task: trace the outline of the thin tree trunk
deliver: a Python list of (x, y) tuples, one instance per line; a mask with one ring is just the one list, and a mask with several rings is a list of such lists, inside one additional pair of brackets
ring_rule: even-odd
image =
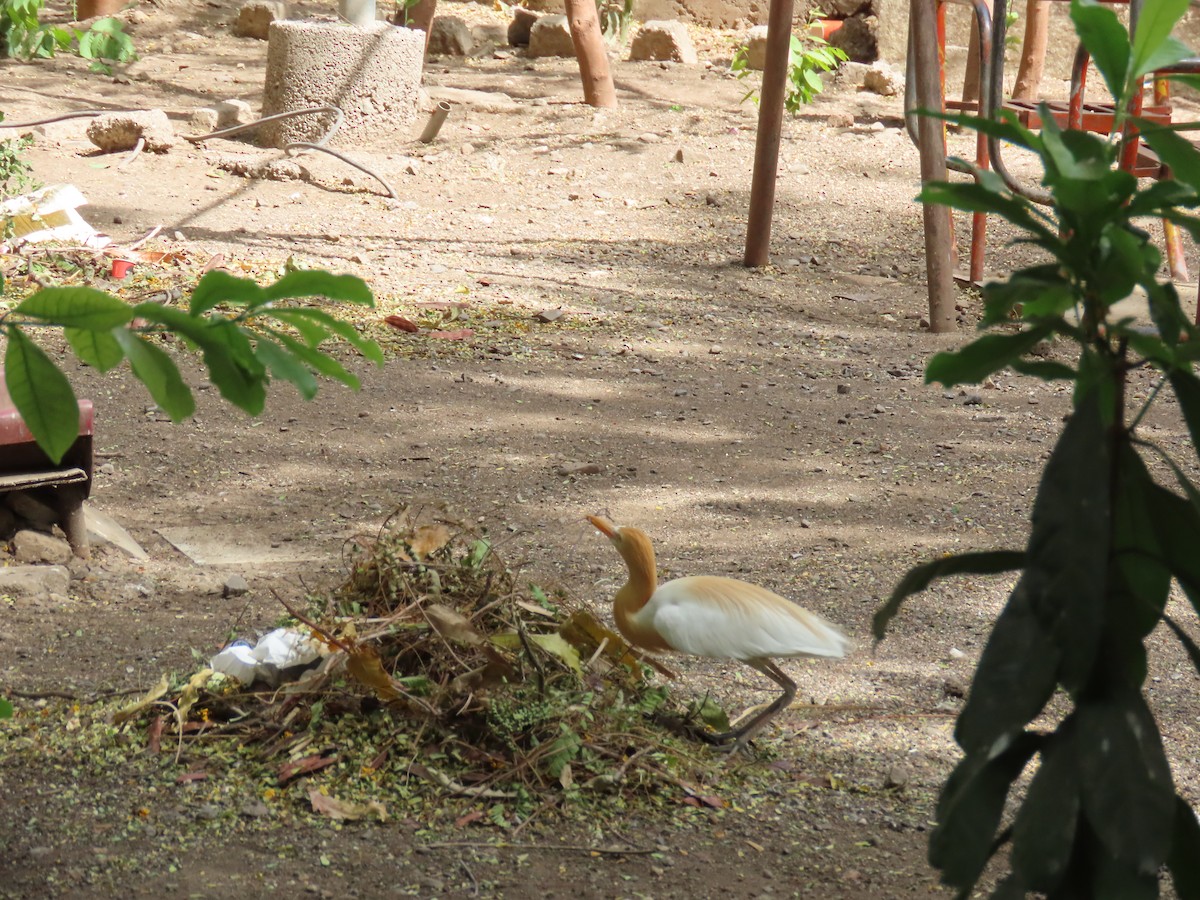
[(435, 16), (437, 5), (437, 0), (419, 0), (416, 4), (410, 7), (405, 7), (403, 3), (399, 3), (396, 9), (395, 24), (417, 30), (425, 31), (425, 47), (427, 52), (432, 23)]
[(1043, 74), (1048, 41), (1048, 31), (1050, 11), (1050, 0), (1028, 0), (1025, 15), (1025, 32), (1019, 66), (1013, 95), (1015, 99), (1026, 100), (1037, 99)]
[(617, 107), (617, 102), (595, 0), (565, 0), (566, 13), (580, 71), (585, 102), (593, 107)]

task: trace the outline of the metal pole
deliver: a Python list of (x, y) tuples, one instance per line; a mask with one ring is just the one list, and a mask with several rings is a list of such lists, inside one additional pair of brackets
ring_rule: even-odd
[[(953, 248), (951, 211), (946, 207), (925, 203), (923, 208), (930, 321), (930, 330), (936, 334), (956, 331), (956, 316), (953, 274)], [(920, 109), (941, 110), (943, 105), (936, 13), (937, 0), (911, 0), (910, 27), (913, 38), (914, 67), (917, 83), (915, 100)], [(944, 127), (941, 121), (927, 116), (920, 116), (917, 123), (922, 183), (947, 180)]]
[(760, 267), (769, 263), (769, 250), (788, 62), (789, 58), (794, 0), (771, 0), (769, 13), (765, 63), (759, 109), (754, 166), (751, 189), (744, 264), (748, 267)]

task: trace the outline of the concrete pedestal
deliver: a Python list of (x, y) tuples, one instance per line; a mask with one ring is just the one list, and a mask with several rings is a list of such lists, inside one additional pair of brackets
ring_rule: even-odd
[[(333, 104), (343, 109), (344, 119), (330, 146), (386, 146), (412, 139), (413, 125), (420, 116), (420, 92), (425, 34), (379, 22), (364, 28), (331, 22), (275, 21), (270, 26), (262, 115)], [(291, 142), (315, 142), (324, 136), (332, 120), (326, 115), (308, 115), (268, 123), (261, 128), (261, 143), (279, 148)]]

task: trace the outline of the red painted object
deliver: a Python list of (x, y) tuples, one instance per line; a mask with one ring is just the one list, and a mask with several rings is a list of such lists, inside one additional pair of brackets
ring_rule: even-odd
[(87, 555), (87, 535), (82, 506), (91, 489), (93, 472), (93, 445), (94, 409), (91, 400), (79, 400), (80, 421), (78, 438), (59, 463), (53, 463), (40, 448), (11, 400), (3, 376), (0, 371), (0, 492), (41, 489), (49, 492), (51, 502), (58, 508), (60, 524), (77, 555)]

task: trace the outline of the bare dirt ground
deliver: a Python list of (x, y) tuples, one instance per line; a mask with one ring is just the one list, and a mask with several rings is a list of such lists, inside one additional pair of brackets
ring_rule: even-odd
[[(438, 142), (355, 151), (398, 189), (399, 201), (384, 199), (374, 181), (327, 158), (304, 158), (307, 181), (244, 180), (218, 168), (222, 158), (281, 155), (226, 141), (140, 157), (121, 170), (93, 152), (80, 119), (49, 126), (27, 153), (39, 181), (76, 183), (91, 201), (84, 214), (120, 244), (163, 224), (155, 249), (180, 251), (185, 264), (139, 267), (125, 296), (185, 283), (213, 255), (258, 275), (292, 261), (362, 275), (375, 289), (379, 307), (360, 321), (390, 352), (382, 370), (349, 358), (365, 386), (357, 394), (328, 384), (310, 404), (280, 384), (259, 421), (226, 408), (190, 366), (199, 412), (179, 427), (166, 421), (128, 374), (101, 376), (66, 362), (79, 393), (95, 400), (99, 473), (91, 503), (122, 522), (151, 554), (144, 565), (106, 549), (76, 566), (67, 604), (9, 604), (0, 623), (3, 686), (26, 708), (59, 709), (45, 694), (147, 689), (166, 671), (188, 672), (234, 634), (265, 630), (280, 614), (271, 591), (293, 598), (339, 580), (343, 540), (378, 528), (391, 510), (409, 501), (443, 501), (490, 532), (533, 581), (559, 586), (603, 612), (622, 576), (620, 560), (582, 517), (599, 509), (651, 533), (667, 574), (727, 573), (763, 584), (844, 625), (860, 646), (846, 661), (789, 663), (805, 699), (767, 733), (754, 797), (734, 793), (726, 810), (631, 811), (602, 828), (567, 808), (528, 826), (515, 848), (489, 848), (498, 831), (452, 825), (472, 804), (451, 798), (436, 813), (383, 825), (337, 826), (278, 808), (263, 816), (213, 785), (148, 781), (98, 759), (50, 754), (0, 739), (0, 893), (9, 896), (258, 896), (274, 890), (322, 896), (431, 895), (641, 897), (750, 896), (898, 897), (939, 892), (924, 855), (937, 789), (954, 762), (953, 716), (1007, 584), (965, 579), (913, 599), (888, 640), (872, 652), (869, 617), (909, 565), (944, 551), (1021, 545), (1039, 470), (1069, 406), (1065, 392), (1006, 374), (971, 392), (922, 383), (927, 357), (965, 339), (978, 301), (963, 292), (964, 335), (927, 334), (916, 154), (900, 128), (900, 101), (836, 88), (785, 128), (772, 266), (755, 272), (740, 266), (756, 113), (727, 71), (733, 35), (696, 33), (705, 68), (622, 62), (615, 69), (621, 107), (599, 112), (580, 104), (575, 64), (508, 53), (428, 65), (429, 84), (508, 94), (513, 104), (457, 104)], [(131, 28), (143, 59), (115, 84), (70, 59), (0, 68), (0, 106), (11, 123), (76, 109), (158, 106), (184, 125), (192, 108), (234, 96), (258, 106), (266, 44), (227, 35), (228, 3), (167, 2)], [(1174, 644), (1156, 633), (1150, 696), (1185, 794), (1198, 798), (1196, 676)], [(269, 543), (301, 561), (228, 568), (191, 564), (157, 529), (200, 525), (222, 528), (230, 543)], [(676, 660), (685, 690), (710, 691), (737, 708), (770, 696), (758, 677), (733, 664)], [(406, 334), (379, 324), (390, 313), (429, 322), (451, 309), (461, 341)], [(1147, 428), (1166, 447), (1187, 452), (1186, 434), (1167, 408)], [(222, 599), (220, 586), (231, 573), (247, 578), (250, 598)], [(451, 4), (442, 11), (503, 22), (488, 10)], [(993, 239), (993, 268), (1015, 263)], [(851, 113), (853, 128), (828, 125), (831, 113)], [(532, 316), (554, 308), (564, 315), (546, 324)], [(568, 849), (620, 846), (625, 855)], [(586, 464), (599, 474), (557, 474)]]

